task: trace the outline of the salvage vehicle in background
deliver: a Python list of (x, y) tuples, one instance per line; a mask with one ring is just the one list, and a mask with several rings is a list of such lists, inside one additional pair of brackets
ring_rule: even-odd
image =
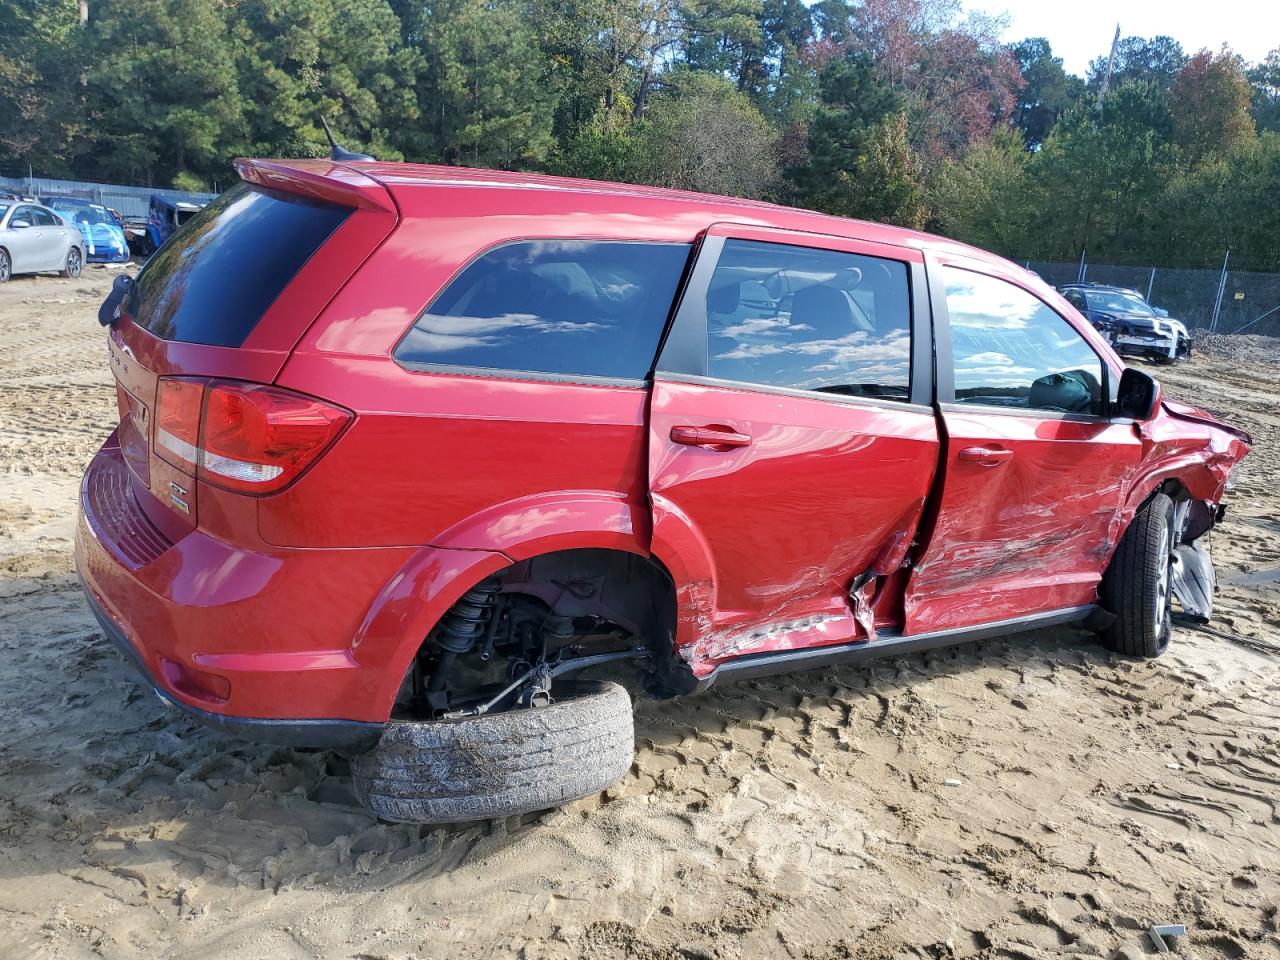
[(171, 200), (159, 194), (152, 194), (144, 233), (138, 239), (138, 252), (143, 256), (149, 256), (162, 246), (178, 227), (184, 224), (205, 206), (201, 203)]
[(1166, 310), (1151, 306), (1137, 291), (1126, 288), (1092, 283), (1072, 283), (1059, 288), (1066, 300), (1080, 311), (1119, 353), (1135, 355), (1160, 362), (1172, 362), (1178, 359), (1189, 359), (1191, 352), (1191, 337), (1182, 321), (1171, 318)]
[(6, 282), (15, 274), (46, 272), (60, 272), (67, 277), (79, 277), (84, 263), (83, 240), (79, 231), (65, 222), (52, 210), (39, 204), (28, 202), (0, 201), (0, 282)]
[(55, 196), (43, 198), (44, 204), (55, 211), (65, 221), (76, 227), (83, 237), (86, 263), (124, 263), (130, 259), (130, 253), (124, 229), (108, 208), (88, 200), (72, 197)]
[(738, 679), (911, 652), (1049, 625), (1080, 623), (1122, 656), (1157, 657), (1170, 642), (1173, 595), (1191, 615), (1209, 616), (1213, 576), (1204, 537), (1219, 518), (1228, 475), (1251, 445), (1243, 431), (1165, 396), (1150, 375), (1125, 367), (1105, 340), (1056, 292), (1020, 267), (971, 247), (916, 232), (747, 201), (551, 177), (392, 163), (239, 160), (242, 183), (217, 198), (102, 305), (121, 420), (83, 476), (75, 564), (100, 625), (166, 701), (230, 733), (349, 752), (356, 795), (382, 818), (411, 821), (469, 820), (541, 809), (605, 788), (632, 764), (632, 712), (627, 690), (600, 677), (628, 678), (655, 698), (691, 694)]

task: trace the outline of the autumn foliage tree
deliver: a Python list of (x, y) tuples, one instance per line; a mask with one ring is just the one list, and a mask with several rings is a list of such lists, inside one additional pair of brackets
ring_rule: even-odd
[(1208, 265), (1228, 246), (1238, 266), (1280, 270), (1276, 159), (1280, 124), (1280, 50), (1250, 66), (1227, 50), (1189, 54), (1169, 36), (1121, 38), (1104, 98), (1105, 50), (1080, 78), (1068, 73), (1046, 37), (1002, 43), (1003, 20), (965, 10), (960, 0), (435, 0), (92, 0), (5, 0), (0, 3), (0, 174), (80, 177), (99, 181), (214, 188), (232, 181), (235, 155), (320, 156), (328, 150), (319, 120), (328, 117), (346, 144), (391, 159), (544, 171), (767, 198), (840, 214), (932, 228), (1022, 259), (1089, 256), (1144, 263)]
[(1176, 139), (1193, 163), (1211, 155), (1227, 153), (1256, 134), (1250, 111), (1252, 90), (1239, 57), (1224, 49), (1218, 56), (1204, 50), (1193, 56), (1172, 83), (1170, 107)]

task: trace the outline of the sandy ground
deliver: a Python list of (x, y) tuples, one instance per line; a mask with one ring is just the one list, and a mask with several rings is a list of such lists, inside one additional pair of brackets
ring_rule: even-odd
[[(1280, 658), (1180, 628), (1171, 651), (1157, 663), (1122, 662), (1074, 631), (1048, 631), (865, 667), (836, 669), (730, 687), (703, 699), (638, 707), (636, 766), (619, 788), (553, 813), (469, 827), (428, 829), (380, 824), (353, 805), (343, 763), (334, 757), (231, 741), (164, 710), (100, 636), (75, 586), (70, 555), (76, 485), (83, 466), (116, 418), (102, 332), (94, 317), (111, 275), (95, 269), (78, 281), (20, 278), (0, 288), (0, 957), (356, 958), (509, 957), (757, 958), (1141, 956), (1155, 951), (1142, 932), (1153, 923), (1187, 923), (1181, 956), (1237, 958), (1280, 955)], [(1158, 372), (1172, 393), (1230, 415), (1258, 440), (1214, 545), (1224, 579), (1218, 628), (1280, 643), (1280, 584), (1254, 573), (1280, 570), (1280, 365), (1197, 356), (1192, 364)]]

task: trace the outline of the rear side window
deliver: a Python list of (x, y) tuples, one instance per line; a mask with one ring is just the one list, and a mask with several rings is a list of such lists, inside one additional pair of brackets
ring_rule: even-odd
[(231, 347), (240, 346), (295, 275), (352, 211), (348, 208), (305, 200), (240, 184), (215, 199), (172, 236), (148, 262), (139, 275), (127, 308), (131, 318), (154, 334), (168, 340)]
[(441, 292), (394, 350), (400, 363), (634, 380), (647, 378), (691, 247), (686, 244), (616, 241), (542, 241), (513, 242), (483, 253)]
[(862, 397), (906, 400), (909, 394), (910, 334), (910, 299), (907, 267), (904, 263), (852, 253), (755, 241), (728, 239), (710, 282), (707, 304), (710, 376), (728, 380)]

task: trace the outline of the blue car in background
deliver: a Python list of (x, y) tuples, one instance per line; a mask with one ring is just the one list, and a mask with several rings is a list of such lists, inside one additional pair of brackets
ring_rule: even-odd
[(150, 256), (183, 224), (205, 206), (205, 202), (173, 200), (154, 193), (151, 197), (145, 235), (141, 239), (141, 251), (144, 256)]
[(122, 263), (130, 260), (130, 251), (123, 228), (106, 207), (83, 198), (54, 196), (43, 198), (42, 202), (70, 224), (78, 228), (84, 241), (85, 256), (86, 262), (111, 263)]

